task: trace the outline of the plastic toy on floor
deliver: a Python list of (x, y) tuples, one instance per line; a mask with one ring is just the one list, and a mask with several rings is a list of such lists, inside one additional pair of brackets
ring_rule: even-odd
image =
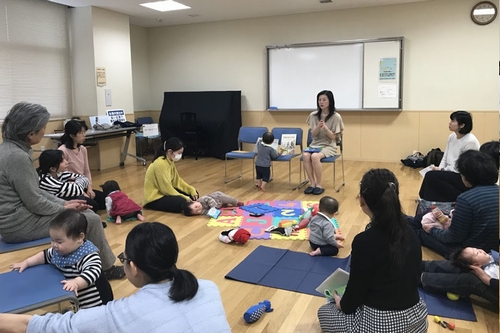
[(244, 313), (243, 317), (246, 323), (253, 323), (260, 319), (264, 312), (271, 312), (275, 309), (271, 308), (271, 304), (270, 301), (266, 300), (264, 300), (264, 301), (252, 306)]
[(227, 244), (230, 243), (237, 243), (242, 244), (246, 243), (251, 236), (251, 233), (244, 229), (230, 229), (220, 233), (219, 240), (222, 242)]
[(271, 226), (265, 229), (265, 231), (269, 233), (273, 233), (289, 237), (294, 231), (295, 230), (291, 227), (283, 227)]
[(298, 218), (299, 223), (295, 226), (294, 225), (294, 230), (297, 231), (307, 227), (312, 217), (313, 217), (317, 214), (318, 208), (318, 204), (314, 204), (313, 206), (306, 209)]

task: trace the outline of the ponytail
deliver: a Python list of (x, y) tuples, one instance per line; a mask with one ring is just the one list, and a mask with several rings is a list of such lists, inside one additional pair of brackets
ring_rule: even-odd
[(197, 293), (199, 287), (198, 282), (196, 278), (190, 271), (177, 269), (175, 265), (174, 265), (171, 270), (173, 282), (169, 292), (169, 298), (175, 302), (179, 302), (187, 300), (191, 300)]
[(177, 151), (184, 147), (183, 143), (180, 139), (175, 137), (171, 137), (165, 141), (159, 146), (157, 148), (155, 152), (155, 155), (152, 161), (153, 162), (159, 157), (163, 157), (164, 160), (166, 158), (167, 150)]

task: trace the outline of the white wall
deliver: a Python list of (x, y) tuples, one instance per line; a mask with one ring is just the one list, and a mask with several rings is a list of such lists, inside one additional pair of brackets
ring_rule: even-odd
[(133, 90), (134, 106), (134, 110), (148, 110), (150, 106), (150, 90), (148, 56), (148, 38), (147, 29), (142, 27), (131, 25), (130, 31), (132, 66)]
[[(435, 1), (389, 6), (374, 7), (304, 14), (147, 29), (148, 40), (150, 95), (145, 92), (139, 93), (140, 109), (161, 110), (164, 91), (242, 89), (242, 110), (264, 110), (266, 106), (266, 45), (402, 36), (406, 38), (404, 57), (404, 80), (403, 109), (416, 111), (461, 109), (489, 111), (498, 109), (498, 80), (497, 65), (499, 58), (499, 17), (489, 26), (476, 26), (470, 19), (470, 10), (477, 0), (441, 0)], [(148, 73), (134, 74), (134, 82), (142, 82), (148, 79)], [(142, 44), (136, 38), (144, 38), (142, 34), (132, 34), (134, 48)], [(145, 60), (144, 55), (138, 58), (141, 63)], [(138, 52), (134, 50), (134, 64)], [(151, 101), (146, 105), (148, 97)]]
[[(133, 100), (130, 31), (129, 16), (95, 7), (92, 7), (93, 43), (94, 41), (94, 61), (96, 67), (105, 67), (106, 71), (106, 86), (102, 87), (96, 87), (97, 101), (97, 115), (105, 114), (105, 110), (110, 109), (124, 109), (126, 113), (133, 113), (134, 109)], [(105, 99), (105, 89), (111, 89), (112, 93), (112, 106), (106, 106)], [(95, 78), (95, 68), (93, 72)]]
[(70, 8), (69, 15), (71, 60), (72, 74), (73, 98), (73, 115), (78, 116), (96, 114), (97, 97), (95, 88), (96, 84), (95, 72), (93, 38), (92, 15), (91, 7)]

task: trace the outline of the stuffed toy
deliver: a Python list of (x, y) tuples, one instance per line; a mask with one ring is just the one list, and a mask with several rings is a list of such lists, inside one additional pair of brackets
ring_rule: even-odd
[(271, 312), (274, 310), (271, 308), (271, 304), (269, 300), (265, 300), (264, 301), (252, 306), (244, 313), (243, 317), (245, 321), (245, 322), (250, 323), (256, 322), (262, 316), (264, 312)]
[(294, 228), (295, 231), (300, 230), (307, 227), (312, 217), (314, 217), (317, 213), (319, 209), (318, 204), (314, 204), (313, 206), (306, 209), (303, 213), (303, 214), (298, 217), (299, 222)]
[(219, 240), (224, 243), (231, 243), (233, 242), (242, 244), (247, 242), (251, 235), (247, 230), (243, 229), (239, 228), (241, 229), (231, 229), (221, 232), (220, 237), (219, 235)]

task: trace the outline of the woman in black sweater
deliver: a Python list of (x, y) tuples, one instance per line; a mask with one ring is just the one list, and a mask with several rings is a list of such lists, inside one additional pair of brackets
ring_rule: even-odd
[(419, 333), (427, 331), (427, 311), (425, 303), (420, 298), (417, 290), (420, 278), (421, 247), (417, 237), (408, 225), (401, 210), (398, 181), (393, 173), (386, 169), (372, 169), (364, 175), (360, 184), (359, 204), (364, 213), (369, 216), (371, 220), (366, 229), (354, 238), (352, 245), (350, 276), (343, 298), (335, 292), (335, 302), (325, 304), (318, 310), (318, 317), (323, 332), (382, 332), (386, 333), (395, 332)]

